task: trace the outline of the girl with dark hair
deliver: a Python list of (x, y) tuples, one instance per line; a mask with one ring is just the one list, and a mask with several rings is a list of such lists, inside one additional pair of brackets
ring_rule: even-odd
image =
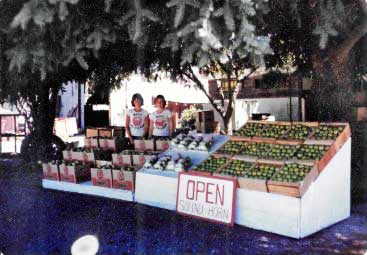
[(133, 144), (135, 138), (136, 139), (141, 139), (146, 136), (148, 130), (149, 120), (148, 115), (149, 115), (147, 111), (141, 108), (141, 107), (144, 103), (143, 97), (138, 93), (137, 93), (133, 95), (131, 102), (133, 108), (128, 110), (126, 117), (125, 127), (126, 129), (126, 133), (131, 143)]
[(154, 103), (157, 109), (156, 111), (150, 114), (150, 119), (149, 136), (155, 138), (155, 139), (160, 138), (170, 138), (172, 134), (173, 128), (172, 114), (169, 110), (165, 108), (166, 104), (166, 101), (164, 97), (165, 96), (159, 95), (155, 98)]

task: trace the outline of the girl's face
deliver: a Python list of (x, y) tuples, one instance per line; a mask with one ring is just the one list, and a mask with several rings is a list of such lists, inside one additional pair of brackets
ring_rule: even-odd
[(142, 104), (141, 105), (141, 100), (137, 98), (135, 98), (133, 102), (134, 103), (134, 107), (139, 108), (140, 108)]
[(162, 109), (164, 108), (164, 103), (162, 99), (160, 98), (156, 100), (155, 105), (157, 108)]

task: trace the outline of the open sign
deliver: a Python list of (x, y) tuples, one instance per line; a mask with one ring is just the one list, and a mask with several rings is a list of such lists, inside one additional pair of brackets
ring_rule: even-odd
[(232, 227), (234, 223), (235, 201), (237, 183), (236, 179), (232, 178), (219, 177), (215, 176), (204, 176), (196, 174), (184, 173), (179, 173), (179, 181), (177, 195), (177, 203), (176, 208), (179, 213), (186, 215), (228, 225)]

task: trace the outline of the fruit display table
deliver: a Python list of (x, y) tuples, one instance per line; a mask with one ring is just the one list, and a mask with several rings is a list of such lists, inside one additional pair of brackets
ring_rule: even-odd
[[(194, 163), (191, 169), (204, 175), (229, 176), (238, 180), (238, 186), (236, 196), (235, 221), (236, 224), (295, 238), (303, 238), (350, 216), (350, 203), (351, 137), (349, 125), (345, 123), (304, 123), (291, 125), (287, 122), (266, 123), (249, 122), (249, 124), (233, 136), (227, 137), (227, 141), (218, 146), (216, 151), (205, 155), (189, 152), (194, 160), (198, 158), (203, 162), (198, 164)], [(137, 172), (137, 188), (135, 196), (136, 202), (171, 210), (176, 210), (176, 195), (178, 182), (176, 173), (148, 169)]]
[[(140, 169), (136, 175), (136, 180), (135, 201), (140, 203), (171, 210), (176, 210), (176, 198), (178, 179), (178, 173), (171, 171), (162, 171), (151, 169)], [(175, 150), (169, 149), (163, 154), (169, 155), (173, 153), (179, 153), (185, 157), (187, 156), (191, 158), (193, 166), (197, 165), (206, 159), (226, 142), (228, 141), (229, 137), (222, 135), (215, 135), (213, 138), (214, 142), (209, 152)]]
[(43, 178), (42, 183), (43, 188), (57, 190), (61, 191), (72, 192), (82, 194), (93, 195), (116, 199), (128, 201), (134, 201), (134, 193), (131, 191), (116, 189), (94, 186), (92, 185), (91, 181), (85, 182), (78, 184), (65, 182), (55, 181), (44, 179)]
[(303, 196), (299, 198), (246, 189), (237, 188), (236, 214), (235, 223), (241, 225), (257, 229), (275, 233), (295, 238), (303, 238), (331, 225), (349, 217), (350, 215), (350, 187), (351, 138), (348, 140), (330, 161), (317, 178), (309, 187)]

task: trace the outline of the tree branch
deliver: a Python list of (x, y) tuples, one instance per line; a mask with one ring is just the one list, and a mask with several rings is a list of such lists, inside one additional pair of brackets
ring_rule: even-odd
[(205, 95), (208, 99), (211, 104), (215, 110), (215, 111), (219, 113), (222, 118), (223, 118), (223, 115), (221, 111), (216, 104), (213, 99), (208, 93), (205, 89), (204, 85), (201, 82), (196, 76), (193, 71), (190, 65), (188, 64), (187, 63), (186, 69), (190, 73), (186, 73), (184, 69), (182, 72), (186, 77), (194, 82), (197, 86)]
[(358, 0), (361, 10), (362, 8), (364, 18), (361, 24), (356, 27), (352, 30), (344, 41), (337, 47), (336, 52), (336, 56), (339, 62), (345, 62), (345, 61), (348, 57), (350, 52), (354, 46), (367, 32), (367, 1), (365, 0)]
[(350, 52), (354, 46), (367, 32), (367, 19), (365, 19), (363, 23), (359, 25), (353, 30), (349, 33), (348, 37), (343, 41), (343, 43), (338, 46), (335, 52), (337, 58), (339, 62), (344, 62), (348, 57)]

